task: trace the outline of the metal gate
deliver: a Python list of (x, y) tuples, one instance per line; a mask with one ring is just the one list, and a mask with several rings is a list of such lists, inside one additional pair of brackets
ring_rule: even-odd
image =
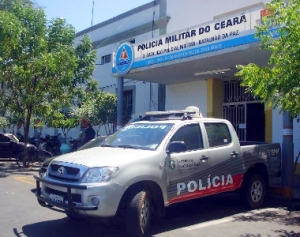
[(260, 100), (256, 99), (251, 92), (247, 91), (246, 88), (241, 86), (239, 80), (231, 80), (223, 82), (223, 118), (229, 120), (233, 125), (236, 131), (238, 136), (241, 141), (246, 141), (247, 129), (247, 104), (260, 102)]

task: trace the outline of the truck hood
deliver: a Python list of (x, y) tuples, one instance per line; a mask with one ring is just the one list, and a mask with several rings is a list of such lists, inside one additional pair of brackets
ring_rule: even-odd
[(148, 156), (154, 155), (155, 151), (144, 150), (140, 149), (121, 148), (103, 147), (97, 147), (79, 151), (70, 153), (56, 157), (51, 163), (61, 163), (61, 162), (65, 163), (82, 165), (91, 168), (91, 167), (112, 166), (120, 166), (124, 163), (128, 164), (128, 162), (143, 158), (150, 157)]

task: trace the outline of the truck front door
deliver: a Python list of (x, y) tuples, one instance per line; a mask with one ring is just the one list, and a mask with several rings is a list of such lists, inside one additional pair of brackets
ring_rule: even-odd
[(210, 160), (208, 156), (208, 150), (204, 149), (203, 138), (199, 123), (193, 123), (191, 124), (184, 125), (177, 130), (171, 138), (169, 142), (177, 141), (184, 142), (186, 149), (180, 152), (175, 152), (168, 155), (167, 160), (167, 186), (168, 200), (169, 204), (191, 199), (207, 195), (207, 181), (210, 174)]

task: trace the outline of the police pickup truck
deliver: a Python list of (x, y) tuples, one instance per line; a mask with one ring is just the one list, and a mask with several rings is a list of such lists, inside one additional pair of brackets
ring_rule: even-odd
[(58, 211), (63, 211), (70, 219), (77, 219), (83, 217), (97, 217), (101, 218), (122, 217), (127, 230), (131, 236), (143, 236), (149, 227), (151, 218), (155, 215), (160, 216), (164, 215), (165, 208), (173, 204), (220, 193), (239, 190), (242, 198), (250, 208), (259, 208), (264, 202), (267, 192), (270, 176), (280, 176), (281, 162), (281, 153), (280, 144), (274, 143), (249, 143), (242, 145), (231, 123), (224, 119), (204, 118), (197, 107), (190, 106), (184, 110), (147, 112), (142, 120), (127, 125), (108, 138), (101, 146), (59, 156), (50, 162), (47, 172), (41, 177), (35, 176), (37, 187), (36, 196), (40, 205)]

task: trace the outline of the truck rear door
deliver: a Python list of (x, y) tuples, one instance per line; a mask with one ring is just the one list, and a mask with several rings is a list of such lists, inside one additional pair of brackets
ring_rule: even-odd
[(242, 171), (242, 160), (240, 156), (240, 146), (238, 138), (235, 132), (233, 127), (229, 124), (225, 122), (219, 122), (214, 121), (210, 122), (203, 122), (202, 126), (205, 133), (208, 149), (208, 153), (210, 161), (211, 177), (210, 175), (211, 190), (211, 194), (234, 190), (240, 187), (243, 178)]

